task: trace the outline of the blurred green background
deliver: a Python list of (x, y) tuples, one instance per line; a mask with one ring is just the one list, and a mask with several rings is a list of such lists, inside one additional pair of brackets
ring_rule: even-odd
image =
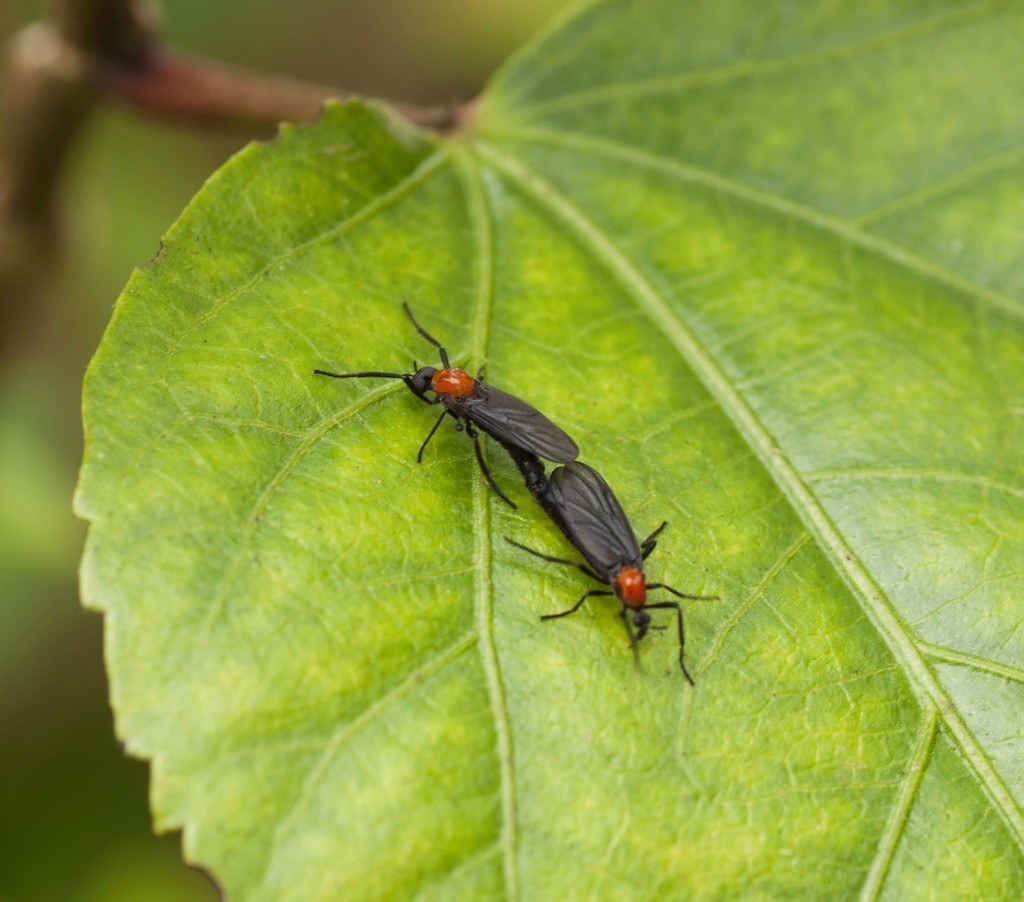
[[(102, 661), (102, 620), (79, 606), (76, 572), (86, 528), (72, 516), (70, 504), (81, 454), (80, 393), (82, 375), (108, 320), (112, 305), (134, 267), (142, 265), (157, 251), (159, 239), (209, 174), (247, 139), (239, 134), (177, 127), (113, 107), (102, 110), (89, 125), (63, 175), (64, 245), (59, 268), (28, 333), (0, 363), (0, 686), (0, 900), (197, 900), (218, 898), (207, 877), (181, 863), (178, 835), (154, 837), (147, 806), (148, 765), (125, 758), (114, 737)], [(472, 98), (497, 66), (566, 1), (536, 0), (501, 5), (484, 0), (302, 0), (294, 2), (180, 0), (164, 8), (165, 36), (173, 46), (231, 63), (330, 84), (373, 96), (425, 104), (444, 104)], [(46, 13), (44, 3), (9, 0), (0, 5), (0, 38), (5, 44), (15, 31)]]

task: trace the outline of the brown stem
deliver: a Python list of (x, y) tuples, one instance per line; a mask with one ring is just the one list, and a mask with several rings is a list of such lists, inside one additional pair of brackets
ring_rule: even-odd
[(305, 121), (315, 116), (326, 99), (345, 96), (336, 89), (244, 72), (204, 59), (177, 53), (164, 48), (152, 54), (142, 66), (135, 68), (100, 63), (93, 70), (96, 85), (104, 94), (121, 99), (140, 110), (182, 122), (247, 128), (264, 127), (283, 121)]
[(155, 30), (137, 2), (130, 0), (52, 0), (52, 21), (33, 24), (15, 36), (8, 50), (3, 81), (5, 88), (4, 118), (0, 125), (0, 354), (17, 347), (27, 329), (39, 319), (55, 268), (48, 265), (59, 249), (57, 194), (60, 174), (74, 144), (100, 99), (89, 75), (92, 58), (116, 59), (124, 65), (136, 64), (147, 55)]
[(159, 16), (155, 8), (149, 5), (147, 0), (50, 0), (50, 20), (66, 42), (85, 55), (119, 62), (124, 65), (141, 64), (158, 40)]
[[(328, 98), (347, 100), (353, 95), (339, 89), (232, 67), (207, 59), (160, 47), (139, 67), (100, 64), (94, 68), (95, 83), (104, 94), (122, 99), (138, 109), (182, 122), (253, 129), (272, 127), (283, 121), (300, 122), (313, 118)], [(443, 131), (451, 129), (462, 120), (457, 109), (425, 109), (391, 105), (398, 114), (422, 127)]]
[(18, 345), (27, 327), (33, 323), (52, 269), (47, 264), (59, 242), (56, 211), (57, 184), (70, 148), (93, 109), (96, 93), (81, 77), (81, 57), (48, 25), (40, 23), (22, 31), (11, 43), (4, 80), (6, 86), (3, 123), (0, 127), (0, 355)]
[[(100, 99), (116, 98), (141, 111), (153, 113), (172, 121), (234, 127), (263, 132), (283, 121), (302, 122), (315, 116), (327, 98), (345, 99), (351, 95), (338, 89), (255, 73), (173, 51), (158, 44), (156, 18), (141, 0), (51, 0), (51, 21), (30, 25), (13, 39), (7, 59), (7, 96), (0, 131), (0, 332), (11, 336), (10, 322), (31, 311), (30, 296), (46, 272), (45, 259), (54, 255), (57, 242), (56, 213), (58, 180), (68, 154)], [(393, 113), (423, 128), (447, 133), (464, 125), (474, 106), (426, 109), (391, 104)]]
[(40, 23), (21, 31), (11, 44), (6, 79), (5, 127), (0, 132), (0, 159), (5, 164), (3, 202), (6, 216), (19, 221), (49, 213), (58, 173), (71, 143), (91, 111), (95, 101), (94, 89), (82, 77), (82, 59), (51, 26)]

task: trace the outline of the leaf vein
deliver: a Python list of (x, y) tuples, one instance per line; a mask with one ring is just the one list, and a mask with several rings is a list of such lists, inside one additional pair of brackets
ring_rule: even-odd
[[(368, 406), (382, 396), (396, 391), (395, 386), (388, 386), (369, 393), (361, 399), (338, 413), (323, 420), (314, 428), (308, 431), (289, 457), (273, 476), (256, 500), (250, 513), (246, 519), (246, 527), (240, 541), (238, 553), (220, 583), (198, 636), (201, 640), (207, 636), (223, 612), (231, 584), (244, 561), (259, 522), (260, 516), (275, 493), (284, 483), (312, 447), (330, 430), (356, 412)], [(202, 642), (196, 642), (197, 652)]]
[(880, 839), (875, 855), (862, 888), (860, 898), (864, 902), (877, 899), (882, 895), (884, 883), (924, 775), (927, 760), (933, 747), (937, 733), (937, 713), (933, 708), (928, 715), (914, 756), (907, 770), (902, 787)]
[(316, 793), (320, 784), (332, 762), (345, 743), (380, 717), (392, 706), (423, 686), (428, 679), (441, 671), (478, 641), (477, 632), (470, 632), (429, 661), (415, 668), (404, 681), (394, 686), (364, 709), (359, 715), (339, 725), (324, 747), (319, 759), (311, 768), (295, 800), (287, 812), (282, 814), (270, 844), (270, 850), (266, 858), (267, 864), (261, 879), (263, 887), (274, 869), (274, 859), (286, 836)]
[(563, 95), (552, 100), (511, 108), (517, 118), (537, 118), (604, 103), (620, 103), (657, 93), (677, 93), (700, 87), (717, 87), (757, 75), (763, 77), (792, 74), (818, 65), (851, 60), (870, 52), (887, 49), (900, 43), (930, 37), (947, 30), (981, 20), (1004, 4), (1003, 0), (992, 0), (973, 6), (936, 15), (865, 38), (825, 48), (762, 61), (751, 59), (749, 53), (739, 61), (715, 68), (653, 76), (649, 78), (609, 83)]
[(475, 853), (465, 858), (455, 867), (417, 892), (413, 900), (441, 899), (449, 897), (446, 890), (459, 881), (476, 868), (487, 863), (502, 853), (502, 846), (500, 840), (487, 844)]
[(975, 474), (927, 468), (868, 468), (852, 467), (839, 470), (815, 470), (806, 472), (805, 477), (809, 482), (882, 479), (899, 480), (929, 480), (977, 486), (1024, 500), (1024, 489), (1000, 481), (983, 474)]
[[(698, 185), (719, 192), (736, 200), (800, 222), (825, 234), (849, 243), (937, 284), (1024, 320), (1024, 306), (1015, 297), (972, 281), (879, 235), (859, 229), (848, 221), (826, 214), (806, 205), (760, 189), (700, 167), (671, 160), (608, 140), (549, 129), (515, 128), (487, 132), (504, 139), (557, 146), (627, 163), (674, 178), (680, 182)], [(484, 157), (499, 153), (493, 145), (481, 143), (478, 148)]]
[(999, 662), (976, 655), (954, 650), (947, 647), (919, 640), (918, 644), (924, 654), (935, 661), (966, 666), (979, 671), (1011, 681), (1024, 684), (1024, 668), (1016, 667)]
[[(475, 484), (474, 500), (478, 526), (476, 607), (481, 661), (485, 673), (495, 728), (497, 757), (500, 774), (502, 809), (501, 840), (506, 898), (512, 902), (518, 898), (518, 875), (516, 867), (517, 823), (516, 789), (513, 777), (511, 728), (494, 635), (493, 559), (491, 551), (491, 525), (489, 515), (489, 489), (480, 477)], [(478, 261), (477, 312), (473, 340), (478, 359), (486, 359), (486, 347), (493, 302), (493, 271), (494, 251), (491, 212), (476, 170), (463, 153), (455, 157), (455, 168), (462, 182), (469, 223), (475, 239), (475, 257)]]
[(1018, 165), (1024, 160), (1024, 144), (1018, 144), (990, 155), (960, 170), (948, 173), (941, 178), (918, 186), (912, 191), (872, 210), (868, 210), (849, 220), (851, 224), (862, 229), (869, 229), (895, 216), (909, 212), (931, 201), (963, 188), (988, 176)]
[(836, 524), (756, 414), (702, 346), (678, 310), (674, 310), (604, 232), (551, 183), (491, 145), (481, 145), (477, 150), (498, 172), (567, 229), (592, 256), (603, 265), (656, 327), (662, 329), (677, 351), (719, 403), (830, 560), (904, 670), (924, 711), (936, 707), (955, 744), (1020, 848), (1024, 850), (1024, 816), (990, 758), (968, 728), (951, 697), (938, 680), (896, 610), (843, 537)]
[(243, 284), (212, 302), (206, 311), (197, 313), (190, 323), (177, 334), (168, 352), (173, 353), (188, 336), (214, 317), (233, 300), (245, 294), (285, 262), (297, 258), (310, 249), (325, 241), (329, 241), (357, 227), (406, 197), (434, 174), (449, 157), (443, 148), (430, 155), (405, 178), (398, 182), (388, 191), (380, 195), (353, 214), (317, 235), (291, 247), (268, 262)]
[(721, 651), (728, 637), (755, 604), (764, 594), (782, 571), (812, 539), (812, 535), (804, 530), (790, 546), (781, 553), (775, 562), (767, 571), (747, 598), (724, 622), (704, 659), (696, 669), (697, 674), (703, 673), (711, 664)]

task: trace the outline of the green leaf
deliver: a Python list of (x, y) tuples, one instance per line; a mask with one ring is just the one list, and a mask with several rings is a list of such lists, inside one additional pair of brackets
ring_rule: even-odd
[[(1024, 880), (1024, 290), (1019, 261), (1024, 229), (1024, 69), (1019, 62), (1024, 16), (1018, 4), (931, 2), (814, 5), (620, 0), (589, 5), (521, 53), (486, 91), (474, 127), (454, 139), (427, 138), (364, 106), (330, 107), (319, 122), (242, 152), (214, 176), (166, 237), (161, 255), (131, 279), (85, 381), (87, 445), (77, 510), (92, 523), (81, 576), (86, 603), (106, 612), (109, 676), (118, 729), (131, 753), (153, 761), (153, 806), (159, 827), (184, 829), (186, 856), (210, 869), (234, 898), (1020, 898)], [(687, 659), (697, 687), (683, 683), (672, 630), (650, 634), (635, 672), (614, 603), (597, 597), (568, 619), (540, 623), (593, 587), (579, 571), (541, 563), (502, 542), (504, 534), (556, 555), (575, 555), (526, 493), (500, 447), (487, 449), (492, 474), (520, 506), (512, 512), (482, 482), (467, 438), (445, 427), (415, 462), (434, 415), (396, 382), (321, 380), (310, 371), (402, 370), (437, 358), (402, 315), (403, 299), (461, 363), (536, 405), (577, 439), (582, 457), (610, 481), (641, 536), (668, 519), (647, 577), (721, 600), (686, 603)]]

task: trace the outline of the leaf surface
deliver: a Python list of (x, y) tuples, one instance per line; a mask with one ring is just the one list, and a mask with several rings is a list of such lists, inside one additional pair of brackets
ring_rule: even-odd
[[(81, 576), (86, 603), (105, 611), (113, 707), (129, 751), (153, 761), (153, 806), (159, 826), (184, 828), (186, 851), (238, 898), (1018, 897), (1024, 884), (1024, 313), (1020, 267), (1024, 125), (1023, 15), (1016, 5), (927, 2), (805, 7), (622, 0), (589, 4), (532, 44), (495, 77), (469, 133), (440, 141), (407, 130), (369, 106), (330, 107), (319, 122), (242, 152), (214, 176), (167, 235), (161, 253), (128, 284), (85, 382), (86, 457), (76, 504), (92, 524)], [(686, 603), (687, 657), (697, 688), (682, 682), (671, 628), (643, 640), (644, 672), (635, 672), (613, 602), (593, 598), (572, 618), (540, 623), (593, 587), (578, 571), (544, 564), (502, 542), (504, 534), (557, 556), (573, 555), (495, 444), (486, 451), (493, 476), (520, 506), (512, 512), (483, 483), (466, 436), (441, 428), (417, 466), (415, 453), (435, 416), (395, 380), (322, 380), (312, 369), (402, 371), (438, 360), (402, 315), (405, 300), (456, 361), (531, 403), (568, 431), (615, 490), (641, 538), (667, 518), (647, 578), (721, 600)]]

